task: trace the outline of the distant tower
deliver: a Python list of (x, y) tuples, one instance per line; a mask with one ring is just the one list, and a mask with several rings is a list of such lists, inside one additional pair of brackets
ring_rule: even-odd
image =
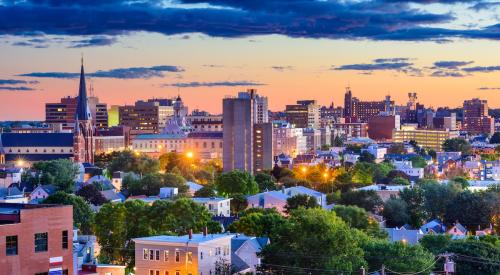
[(344, 117), (351, 117), (353, 116), (352, 109), (352, 93), (350, 87), (347, 87), (346, 90), (344, 100)]
[(91, 112), (89, 107), (86, 88), (84, 69), (83, 62), (83, 56), (82, 58), (81, 71), (77, 104), (75, 114), (74, 143), (74, 161), (82, 163), (84, 162), (93, 163), (95, 150), (94, 143), (94, 129)]

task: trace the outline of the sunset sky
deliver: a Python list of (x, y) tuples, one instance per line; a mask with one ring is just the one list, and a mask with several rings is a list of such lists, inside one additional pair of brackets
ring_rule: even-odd
[(109, 105), (131, 104), (137, 100), (155, 97), (171, 97), (180, 94), (191, 110), (195, 108), (220, 113), (223, 97), (248, 88), (257, 88), (260, 94), (268, 96), (271, 110), (278, 110), (298, 99), (316, 99), (322, 104), (343, 105), (344, 88), (349, 85), (356, 97), (368, 100), (382, 99), (388, 93), (400, 104), (406, 103), (408, 92), (417, 92), (420, 102), (428, 106), (460, 106), (464, 99), (479, 97), (488, 100), (490, 107), (500, 108), (500, 1), (425, 0), (421, 1), (386, 0), (355, 0), (334, 1), (306, 0), (255, 0), (251, 1), (211, 0), (204, 1), (190, 0), (168, 1), (77, 0), (73, 1), (53, 0), (0, 0), (0, 120), (43, 120), (45, 102), (57, 102), (61, 97), (77, 95), (80, 59), (83, 52), (88, 80), (94, 84), (94, 94)]

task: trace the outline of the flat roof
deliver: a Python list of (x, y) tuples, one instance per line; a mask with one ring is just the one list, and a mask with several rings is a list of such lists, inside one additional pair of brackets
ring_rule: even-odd
[(189, 235), (177, 236), (173, 236), (163, 235), (147, 237), (132, 239), (136, 242), (149, 242), (170, 243), (177, 243), (181, 244), (190, 243), (198, 244), (201, 243), (215, 240), (234, 236), (234, 234), (208, 234), (205, 236), (200, 233), (198, 234), (192, 234), (192, 238), (189, 240)]

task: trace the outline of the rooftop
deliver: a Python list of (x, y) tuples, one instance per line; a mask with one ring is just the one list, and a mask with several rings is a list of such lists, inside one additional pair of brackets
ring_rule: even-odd
[(171, 243), (180, 243), (184, 244), (189, 243), (197, 244), (201, 243), (215, 240), (235, 236), (231, 234), (208, 234), (205, 236), (200, 233), (198, 234), (192, 234), (192, 238), (189, 240), (189, 235), (177, 236), (172, 236), (164, 235), (138, 238), (132, 239), (136, 242), (150, 242)]
[(73, 133), (4, 133), (0, 135), (1, 141), (4, 147), (36, 147), (34, 146), (43, 147), (73, 147)]
[(193, 197), (192, 200), (199, 203), (214, 202), (219, 202), (227, 200), (230, 200), (230, 198), (215, 197), (205, 198), (197, 197)]

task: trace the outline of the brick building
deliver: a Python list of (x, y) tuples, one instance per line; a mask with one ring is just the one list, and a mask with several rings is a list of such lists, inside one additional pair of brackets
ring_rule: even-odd
[(22, 204), (0, 203), (0, 274), (31, 274), (73, 274), (73, 259), (72, 250), (73, 228), (73, 215), (72, 206), (33, 204)]

